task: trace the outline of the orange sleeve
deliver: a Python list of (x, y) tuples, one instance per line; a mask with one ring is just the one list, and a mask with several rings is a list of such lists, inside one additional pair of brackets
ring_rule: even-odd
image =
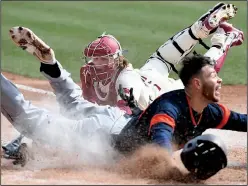
[(230, 116), (231, 112), (227, 107), (221, 104), (218, 104), (222, 111), (223, 115), (223, 117), (219, 125), (218, 124), (216, 128), (219, 129), (223, 128), (226, 124), (227, 123)]
[(150, 134), (151, 127), (156, 124), (159, 123), (165, 123), (172, 127), (174, 130), (175, 126), (175, 120), (170, 116), (166, 114), (157, 114), (153, 116), (150, 122), (150, 126), (149, 129), (148, 134)]

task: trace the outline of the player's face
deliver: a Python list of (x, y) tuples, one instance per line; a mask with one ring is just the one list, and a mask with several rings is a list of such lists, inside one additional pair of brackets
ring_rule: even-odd
[(218, 77), (217, 73), (214, 68), (213, 66), (208, 65), (202, 68), (202, 93), (204, 97), (210, 101), (214, 102), (218, 102), (220, 99), (220, 94), (222, 79)]
[(116, 69), (116, 63), (114, 58), (112, 57), (114, 56), (100, 56), (102, 57), (97, 57), (87, 58), (88, 63), (87, 64), (90, 68), (91, 76), (93, 80), (100, 82), (100, 81), (104, 84), (108, 84), (111, 79)]
[(92, 64), (94, 65), (96, 69), (100, 69), (101, 67), (106, 65), (113, 64), (114, 62), (114, 61), (113, 57), (103, 56), (105, 57), (95, 57), (91, 59)]

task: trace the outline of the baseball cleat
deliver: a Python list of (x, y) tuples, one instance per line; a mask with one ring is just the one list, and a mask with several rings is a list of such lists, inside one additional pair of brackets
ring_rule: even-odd
[(222, 2), (217, 3), (214, 7), (213, 7), (210, 9), (198, 19), (198, 21), (201, 20), (201, 21), (204, 20), (211, 14), (215, 11), (222, 7), (222, 6), (226, 4)]
[(34, 157), (32, 153), (28, 147), (26, 143), (23, 143), (21, 142), (23, 137), (25, 136), (21, 135), (19, 137), (6, 144), (2, 145), (1, 154), (1, 158), (12, 160), (14, 161), (12, 163), (15, 165), (19, 165), (19, 163), (22, 167), (26, 165), (26, 164), (30, 159), (34, 159)]
[(13, 42), (19, 47), (35, 56), (43, 63), (50, 64), (54, 64), (56, 61), (54, 51), (44, 42), (29, 29), (24, 27), (19, 26), (15, 26), (17, 27), (14, 27), (9, 30), (9, 34)]
[(217, 30), (211, 39), (212, 46), (218, 46), (224, 49), (225, 50), (233, 46), (238, 46), (242, 44), (244, 40), (244, 35), (242, 31), (232, 26), (233, 25), (226, 22), (224, 22), (220, 24)]
[(238, 8), (232, 4), (225, 4), (220, 7), (220, 8), (216, 10), (212, 13), (202, 22), (203, 26), (204, 26), (210, 31), (217, 27), (223, 22), (231, 19), (236, 15)]
[(237, 7), (231, 4), (227, 4), (219, 3), (212, 9), (207, 13), (202, 16), (201, 17), (199, 20), (194, 23), (191, 27), (192, 32), (196, 38), (201, 39), (207, 38), (212, 32), (215, 32), (218, 27), (221, 23), (226, 21), (232, 18), (236, 15), (237, 11)]
[(232, 41), (231, 42), (231, 46), (238, 46), (242, 44), (244, 40), (244, 35), (243, 31), (240, 30), (236, 28), (231, 24), (226, 22), (224, 22), (219, 25), (219, 29), (222, 29), (228, 36), (229, 37), (233, 37)]

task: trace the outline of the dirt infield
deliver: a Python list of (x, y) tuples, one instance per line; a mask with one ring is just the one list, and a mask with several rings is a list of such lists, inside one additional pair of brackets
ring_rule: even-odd
[[(132, 170), (129, 174), (114, 168), (109, 169), (105, 167), (85, 165), (74, 165), (78, 162), (75, 157), (67, 159), (59, 156), (55, 153), (49, 158), (43, 157), (45, 152), (39, 154), (39, 158), (34, 160), (25, 167), (15, 166), (10, 162), (2, 159), (1, 164), (1, 183), (4, 184), (55, 184), (107, 184), (178, 184), (178, 181), (172, 181), (157, 179), (149, 175), (142, 176), (141, 171), (136, 167), (152, 167), (153, 165), (148, 163), (140, 165), (138, 165), (137, 159), (144, 157), (140, 152), (139, 157), (133, 160), (126, 161), (127, 165), (125, 166)], [(229, 161), (241, 163), (247, 163), (247, 133), (243, 133), (228, 131), (211, 130), (207, 132), (213, 132), (221, 136), (226, 143), (229, 149), (229, 153), (228, 157)], [(230, 109), (244, 113), (247, 113), (247, 86), (237, 85), (235, 86), (222, 86), (222, 98), (221, 103), (227, 105)], [(247, 170), (243, 168), (226, 168), (211, 178), (205, 181), (203, 184), (224, 184), (243, 185), (247, 183)], [(52, 91), (47, 81), (31, 79), (4, 72), (2, 73), (13, 82), (19, 84), (30, 86), (36, 88)], [(39, 94), (21, 90), (23, 93), (25, 98), (31, 100), (34, 105), (42, 106), (49, 109), (56, 104), (55, 98)], [(18, 134), (8, 121), (3, 117), (1, 117), (1, 138), (4, 142), (10, 140)], [(156, 160), (159, 162), (164, 163), (162, 157), (161, 159), (156, 150), (148, 148), (144, 150), (145, 156)], [(160, 169), (152, 168), (158, 171), (166, 171), (165, 166)], [(122, 167), (124, 164), (115, 165), (115, 167)]]

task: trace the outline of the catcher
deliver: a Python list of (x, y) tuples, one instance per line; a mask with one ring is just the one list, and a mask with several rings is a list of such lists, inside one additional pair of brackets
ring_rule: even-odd
[(181, 60), (191, 52), (197, 43), (203, 44), (202, 39), (207, 38), (212, 33), (214, 33), (211, 39), (211, 48), (204, 54), (216, 61), (215, 70), (219, 72), (224, 63), (229, 47), (241, 45), (243, 41), (243, 32), (235, 28), (226, 22), (229, 19), (233, 18), (237, 12), (237, 8), (231, 4), (219, 3), (203, 15), (194, 23), (181, 31), (172, 37), (161, 46), (154, 52), (140, 69), (133, 69), (132, 64), (127, 61), (123, 55), (123, 50), (120, 43), (114, 36), (104, 34), (100, 36), (95, 40), (89, 43), (84, 50), (83, 53), (86, 64), (80, 69), (80, 75), (84, 98), (94, 103), (105, 105), (117, 106), (129, 114), (132, 112), (123, 99), (118, 94), (119, 85), (121, 85), (128, 97), (132, 86), (134, 90), (134, 97), (137, 101), (140, 109), (144, 109), (157, 97), (166, 92), (184, 87), (180, 79), (176, 80), (168, 77), (172, 70), (177, 71), (175, 67)]
[[(230, 110), (223, 105), (218, 103), (220, 99), (220, 93), (222, 81), (218, 76), (214, 68), (215, 62), (208, 57), (200, 55), (196, 55), (185, 57), (182, 61), (183, 66), (180, 71), (179, 76), (186, 88), (165, 93), (152, 102), (143, 112), (137, 112), (133, 115), (129, 115), (118, 107), (114, 107), (94, 104), (86, 100), (82, 96), (82, 89), (71, 79), (70, 75), (60, 64), (55, 58), (54, 51), (40, 39), (29, 29), (22, 27), (15, 27), (10, 30), (11, 37), (16, 44), (30, 53), (35, 55), (41, 62), (40, 71), (48, 80), (54, 91), (63, 116), (66, 116), (68, 119), (54, 117), (52, 113), (47, 110), (35, 106), (25, 99), (19, 90), (5, 77), (1, 73), (1, 96), (2, 100), (1, 105), (2, 112), (19, 132), (29, 138), (36, 142), (40, 141), (54, 147), (63, 146), (68, 139), (76, 147), (80, 148), (79, 138), (86, 137), (90, 138), (94, 134), (111, 138), (112, 146), (123, 153), (129, 153), (143, 145), (150, 143), (156, 144), (172, 152), (172, 141), (180, 148), (186, 143), (181, 158), (186, 168), (198, 179), (206, 179), (210, 177), (226, 166), (226, 156), (224, 147), (212, 137), (200, 136), (204, 131), (210, 128), (216, 128), (230, 130), (247, 132), (247, 114), (241, 114)], [(134, 107), (138, 108), (131, 96), (129, 97), (125, 95), (123, 98), (127, 101), (133, 103)]]

